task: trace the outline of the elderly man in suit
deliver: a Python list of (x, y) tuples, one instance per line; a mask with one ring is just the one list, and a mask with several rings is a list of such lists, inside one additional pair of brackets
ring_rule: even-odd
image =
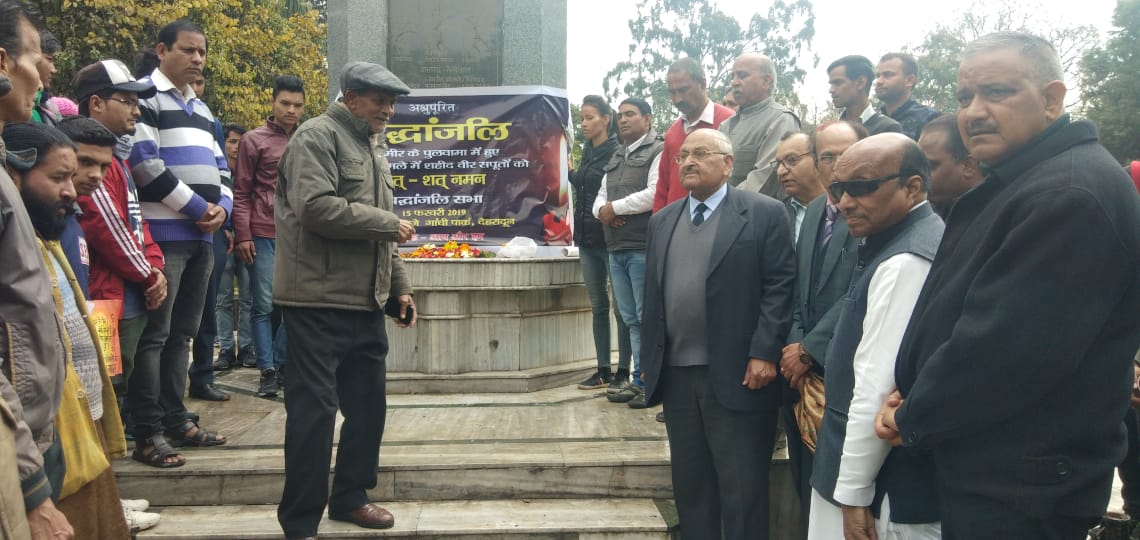
[(904, 336), (894, 371), (899, 391), (880, 410), (879, 435), (910, 450), (928, 453), (936, 471), (944, 538), (1082, 540), (1108, 504), (1114, 469), (1126, 452), (1124, 417), (1132, 384), (1132, 358), (1140, 342), (1140, 197), (1120, 166), (1098, 142), (1095, 126), (1064, 114), (1066, 89), (1057, 51), (1043, 38), (1021, 33), (1004, 32), (984, 36), (965, 47), (958, 73), (958, 125), (970, 154), (982, 164), (987, 178), (958, 199), (949, 216), (945, 234)]
[(790, 229), (784, 208), (777, 200), (725, 184), (734, 166), (733, 149), (728, 137), (714, 130), (700, 129), (688, 136), (677, 156), (682, 184), (691, 194), (665, 207), (651, 218), (648, 233), (642, 355), (649, 406), (663, 402), (672, 457), (674, 491), (683, 539), (768, 539), (768, 471), (774, 444), (780, 385), (775, 383), (782, 346), (791, 323), (794, 264)]
[[(796, 244), (797, 274), (794, 298), (793, 324), (781, 360), (781, 374), (789, 381), (788, 404), (783, 411), (784, 424), (788, 434), (788, 451), (794, 483), (800, 498), (802, 527), (806, 530), (811, 496), (810, 480), (813, 464), (813, 450), (804, 442), (791, 404), (798, 402), (807, 376), (813, 372), (821, 378), (826, 361), (825, 355), (834, 332), (839, 313), (838, 304), (847, 291), (857, 259), (858, 239), (850, 235), (845, 221), (839, 214), (837, 203), (824, 194), (811, 201), (805, 210), (801, 233)], [(809, 136), (809, 150), (819, 180), (824, 188), (834, 182), (834, 166), (837, 159), (848, 147), (869, 136), (862, 124), (845, 121), (834, 121), (821, 126)]]

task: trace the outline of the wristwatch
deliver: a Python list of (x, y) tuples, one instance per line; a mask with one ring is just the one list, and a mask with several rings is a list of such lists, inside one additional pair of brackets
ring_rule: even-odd
[(807, 365), (811, 365), (812, 361), (812, 357), (800, 343), (799, 350), (799, 360), (802, 364)]

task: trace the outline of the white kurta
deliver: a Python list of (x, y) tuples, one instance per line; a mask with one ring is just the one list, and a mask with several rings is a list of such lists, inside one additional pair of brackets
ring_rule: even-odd
[[(894, 371), (897, 354), (911, 315), (931, 265), (930, 261), (909, 253), (902, 253), (880, 263), (870, 281), (862, 337), (853, 358), (854, 385), (834, 496), (835, 500), (849, 506), (871, 506), (875, 492), (875, 480), (891, 448), (888, 442), (878, 438), (874, 432), (874, 419), (883, 402), (895, 388)], [(813, 489), (809, 521), (809, 540), (834, 540), (843, 538), (843, 522), (841, 509), (829, 502)], [(881, 519), (876, 523), (880, 539), (888, 538), (902, 540), (940, 538), (940, 527), (936, 524), (913, 525), (893, 524)], [(932, 526), (935, 534), (930, 537)]]

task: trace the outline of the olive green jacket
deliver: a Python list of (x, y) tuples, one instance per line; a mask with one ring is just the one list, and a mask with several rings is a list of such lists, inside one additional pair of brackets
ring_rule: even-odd
[(279, 179), (275, 199), (276, 245), (274, 287), (274, 302), (285, 306), (370, 311), (382, 309), (389, 295), (412, 294), (412, 287), (398, 253), (396, 244), (399, 219), (393, 212), (393, 186), (390, 168), (385, 156), (386, 147), (372, 143), (368, 123), (352, 115), (342, 103), (334, 102), (325, 113), (302, 124), (291, 139), (279, 163)]

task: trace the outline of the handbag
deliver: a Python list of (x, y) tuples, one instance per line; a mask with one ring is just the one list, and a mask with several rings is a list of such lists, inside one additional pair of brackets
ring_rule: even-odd
[[(77, 492), (84, 486), (106, 471), (110, 464), (102, 447), (88, 403), (88, 398), (79, 377), (72, 364), (68, 362), (60, 408), (55, 420), (55, 429), (61, 445), (65, 469), (63, 484), (60, 491), (60, 500)], [(105, 414), (114, 414), (113, 410)]]
[(801, 435), (801, 440), (814, 455), (816, 445), (817, 435), (822, 421), (825, 405), (824, 381), (822, 376), (814, 372), (809, 372), (806, 376), (804, 384), (800, 391), (801, 399), (794, 405), (794, 416)]

